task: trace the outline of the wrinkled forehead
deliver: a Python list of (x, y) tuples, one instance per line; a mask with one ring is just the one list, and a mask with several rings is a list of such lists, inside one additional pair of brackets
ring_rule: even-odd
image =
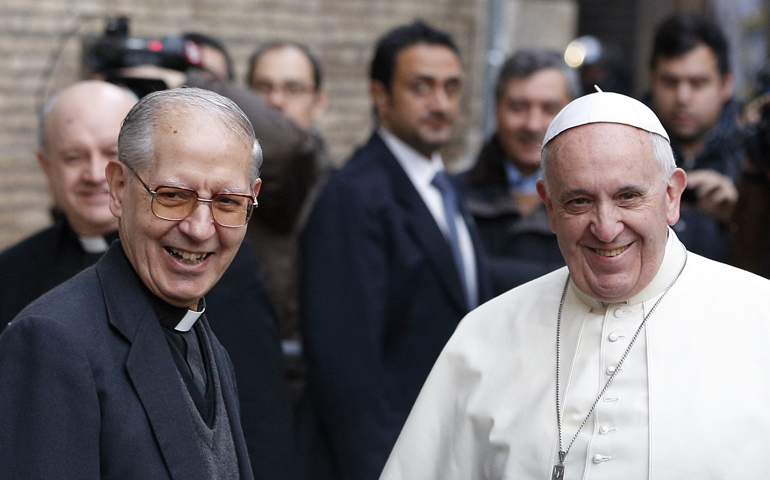
[(237, 171), (244, 170), (244, 175), (248, 176), (252, 161), (252, 142), (246, 139), (236, 131), (217, 119), (204, 116), (164, 114), (155, 121), (153, 127), (153, 166), (158, 167), (161, 160), (172, 163), (169, 167), (181, 170), (188, 169), (195, 159), (195, 164), (213, 170), (224, 167)]

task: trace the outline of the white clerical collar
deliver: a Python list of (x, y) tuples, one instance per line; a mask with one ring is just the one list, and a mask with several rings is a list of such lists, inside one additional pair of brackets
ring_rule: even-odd
[(96, 236), (88, 236), (78, 235), (78, 239), (84, 251), (88, 253), (104, 253), (108, 249), (109, 245), (104, 237), (100, 235)]
[(394, 135), (381, 125), (378, 129), (378, 133), (384, 142), (413, 183), (426, 188), (430, 186), (437, 172), (444, 170), (444, 165), (441, 156), (438, 152), (434, 152), (430, 158), (423, 155)]
[(188, 332), (192, 328), (195, 323), (205, 311), (205, 306), (201, 311), (196, 311), (188, 310), (187, 312), (180, 322), (173, 329), (180, 332)]
[[(647, 301), (654, 298), (663, 293), (676, 276), (682, 266), (685, 257), (685, 247), (678, 239), (673, 230), (669, 226), (668, 231), (668, 237), (662, 262), (660, 267), (657, 273), (650, 283), (641, 291), (631, 298), (624, 302), (616, 302), (630, 305), (636, 305)], [(595, 299), (578, 289), (572, 280), (570, 280), (572, 288), (578, 298), (587, 305), (593, 308), (605, 308), (608, 304)]]

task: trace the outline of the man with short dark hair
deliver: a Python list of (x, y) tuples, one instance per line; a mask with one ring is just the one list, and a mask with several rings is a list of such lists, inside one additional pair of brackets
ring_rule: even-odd
[(670, 134), (678, 166), (688, 171), (688, 185), (682, 200), (681, 220), (673, 227), (684, 244), (692, 251), (719, 261), (725, 261), (727, 247), (728, 223), (738, 197), (735, 185), (745, 156), (737, 125), (739, 107), (732, 98), (733, 80), (729, 70), (729, 53), (727, 40), (716, 23), (691, 13), (680, 13), (661, 23), (655, 37), (650, 65), (651, 105)]
[(500, 72), (495, 91), (495, 115), (497, 126), (495, 133), (482, 148), (473, 167), (460, 177), (465, 202), (479, 229), (489, 260), (495, 292), (501, 293), (540, 276), (564, 265), (555, 235), (550, 231), (547, 212), (536, 191), (536, 183), (540, 176), (540, 147), (547, 127), (560, 110), (580, 94), (580, 83), (576, 72), (567, 66), (559, 53), (546, 50), (523, 50), (516, 53), (505, 62)]
[(208, 326), (204, 296), (217, 282), (238, 252), (260, 188), (261, 152), (248, 119), (234, 103), (214, 93), (197, 89), (177, 89), (149, 94), (130, 110), (120, 129), (116, 156), (106, 165), (109, 209), (118, 220), (119, 241), (115, 241), (97, 264), (43, 296), (21, 312), (0, 335), (0, 474), (3, 478), (154, 479), (253, 479), (243, 431), (233, 369), (229, 357)]
[[(308, 388), (319, 423), (321, 444), (329, 449), (333, 477), (360, 480), (377, 479), (427, 373), (462, 316), (489, 297), (491, 291), (481, 244), (471, 223), (467, 222), (438, 152), (450, 139), (450, 132), (459, 111), (463, 75), (457, 47), (449, 35), (420, 22), (391, 30), (378, 41), (371, 67), (370, 94), (379, 124), (367, 143), (356, 152), (344, 168), (332, 175), (316, 204), (302, 240), (301, 302), (308, 373)], [(315, 464), (313, 474), (320, 476)]]

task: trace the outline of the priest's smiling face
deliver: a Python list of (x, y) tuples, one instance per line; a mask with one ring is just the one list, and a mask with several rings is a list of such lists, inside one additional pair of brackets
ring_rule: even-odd
[[(246, 227), (224, 227), (215, 223), (209, 206), (200, 202), (186, 218), (177, 221), (163, 220), (151, 212), (151, 197), (137, 177), (123, 163), (113, 162), (108, 166), (107, 173), (112, 193), (111, 209), (120, 220), (120, 237), (127, 256), (144, 283), (156, 296), (173, 305), (195, 309), (200, 298), (212, 288), (227, 268), (238, 250), (246, 231)], [(252, 188), (249, 176), (252, 159), (252, 146), (231, 131), (221, 122), (178, 112), (174, 115), (163, 115), (156, 123), (154, 142), (154, 162), (137, 173), (152, 191), (162, 184), (196, 190), (198, 198), (209, 199), (218, 193), (236, 193), (258, 195), (260, 180)]]
[(580, 290), (599, 301), (610, 302), (624, 301), (638, 293), (651, 282), (661, 265), (664, 254), (669, 225), (673, 225), (679, 218), (679, 198), (686, 183), (686, 175), (677, 168), (668, 182), (664, 178), (661, 168), (655, 161), (650, 133), (631, 126), (611, 123), (593, 123), (564, 131), (549, 143), (548, 192), (541, 181), (537, 188), (548, 209), (551, 228), (558, 238), (559, 245), (575, 284)]
[(117, 157), (117, 142), (122, 120), (136, 102), (136, 98), (114, 85), (99, 81), (83, 81), (68, 87), (49, 102), (50, 112), (44, 116), (44, 142), (36, 155), (46, 175), (55, 205), (63, 211), (71, 227), (80, 235), (102, 235), (116, 230), (118, 224), (108, 207), (109, 196), (105, 174), (105, 168), (109, 161)]

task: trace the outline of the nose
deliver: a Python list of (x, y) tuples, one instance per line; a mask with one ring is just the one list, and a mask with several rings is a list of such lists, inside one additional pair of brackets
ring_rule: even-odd
[(106, 176), (105, 172), (106, 166), (109, 160), (105, 159), (101, 154), (94, 154), (89, 160), (88, 164), (83, 172), (84, 177), (88, 181), (99, 184), (106, 182)]
[(528, 115), (526, 121), (526, 127), (529, 131), (534, 132), (542, 132), (543, 136), (545, 136), (545, 133), (550, 123), (546, 118), (546, 116), (542, 110), (538, 108), (533, 108), (529, 110)]
[(285, 101), (284, 91), (282, 86), (274, 86), (270, 91), (270, 93), (265, 97), (266, 103), (272, 107), (281, 111), (283, 111), (283, 108)]
[(677, 99), (678, 103), (683, 104), (689, 104), (692, 97), (692, 89), (688, 82), (682, 81), (678, 83), (676, 91)]
[(432, 97), (431, 108), (437, 112), (447, 113), (452, 107), (452, 103), (453, 101), (447, 93), (444, 88), (435, 88)]
[(591, 224), (591, 232), (598, 240), (604, 243), (611, 243), (622, 233), (625, 227), (617, 208), (611, 205), (599, 205), (594, 219)]
[(212, 237), (216, 232), (216, 226), (214, 222), (210, 205), (198, 202), (190, 214), (178, 223), (180, 231), (197, 242), (202, 243)]

